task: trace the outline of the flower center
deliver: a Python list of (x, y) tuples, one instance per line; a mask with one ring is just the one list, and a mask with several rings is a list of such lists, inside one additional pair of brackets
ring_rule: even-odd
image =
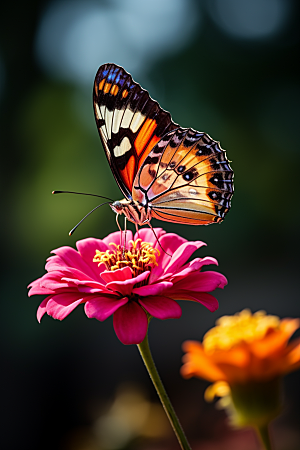
[(218, 350), (227, 350), (237, 345), (242, 342), (251, 342), (262, 339), (265, 336), (269, 329), (278, 329), (280, 325), (280, 319), (276, 316), (268, 315), (263, 311), (258, 311), (252, 315), (251, 310), (246, 309), (232, 316), (224, 316), (216, 321), (216, 326), (208, 331), (203, 338), (203, 345), (206, 351), (211, 352)]
[(103, 252), (96, 250), (96, 253), (93, 259), (93, 262), (97, 262), (99, 266), (104, 263), (107, 270), (112, 271), (125, 267), (130, 267), (135, 277), (143, 272), (150, 270), (158, 264), (156, 258), (160, 255), (159, 251), (153, 247), (151, 243), (143, 242), (140, 238), (135, 241), (129, 241), (129, 248), (127, 249), (120, 245), (113, 243), (109, 243), (110, 246), (114, 247), (114, 249), (110, 249)]

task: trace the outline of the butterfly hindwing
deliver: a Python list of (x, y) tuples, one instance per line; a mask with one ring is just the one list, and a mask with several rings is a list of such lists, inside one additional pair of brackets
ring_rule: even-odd
[(219, 143), (210, 138), (206, 133), (200, 133), (192, 129), (179, 128), (168, 133), (152, 150), (144, 161), (134, 181), (133, 198), (141, 203), (151, 203), (152, 217), (171, 222), (178, 222), (190, 224), (205, 224), (222, 221), (230, 207), (230, 202), (233, 192), (233, 172), (226, 157), (225, 151), (220, 147)]
[(179, 127), (172, 120), (170, 114), (162, 109), (139, 84), (133, 81), (131, 75), (121, 67), (114, 64), (103, 64), (96, 73), (93, 97), (95, 117), (100, 137), (112, 171), (120, 188), (127, 199), (131, 199), (134, 179), (140, 167), (155, 146), (166, 133)]

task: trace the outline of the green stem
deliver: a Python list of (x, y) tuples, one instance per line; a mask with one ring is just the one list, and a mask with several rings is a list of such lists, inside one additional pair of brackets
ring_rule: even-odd
[(180, 445), (183, 450), (191, 450), (190, 446), (171, 403), (160, 378), (153, 360), (150, 350), (148, 340), (148, 332), (146, 336), (141, 343), (137, 345), (142, 358), (144, 362), (161, 402), (169, 420), (177, 438)]
[(268, 425), (263, 425), (265, 426), (257, 427), (256, 429), (258, 436), (259, 434), (260, 439), (264, 446), (266, 450), (272, 450), (272, 448), (270, 436), (269, 432)]

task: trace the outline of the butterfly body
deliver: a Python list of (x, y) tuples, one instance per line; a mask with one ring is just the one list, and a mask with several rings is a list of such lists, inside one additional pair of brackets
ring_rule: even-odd
[(183, 128), (173, 122), (169, 113), (163, 110), (140, 85), (134, 82), (131, 76), (122, 68), (114, 64), (105, 64), (99, 68), (95, 79), (94, 92), (94, 108), (96, 121), (100, 137), (113, 174), (125, 198), (110, 205), (117, 214), (124, 214), (130, 221), (140, 225), (150, 222), (153, 217), (164, 221), (197, 225), (221, 222), (230, 208), (230, 202), (233, 192), (233, 173), (224, 151), (217, 142), (205, 133), (196, 131), (190, 128)]

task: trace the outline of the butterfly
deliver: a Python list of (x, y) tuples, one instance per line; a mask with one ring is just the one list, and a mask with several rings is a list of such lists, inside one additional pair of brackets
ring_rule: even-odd
[(94, 113), (99, 134), (112, 172), (125, 198), (110, 205), (115, 213), (125, 215), (128, 220), (138, 225), (150, 224), (152, 218), (170, 222), (197, 225), (220, 223), (229, 210), (233, 191), (233, 173), (224, 151), (217, 142), (204, 132), (198, 132), (191, 128), (183, 128), (173, 122), (170, 113), (162, 109), (158, 103), (150, 97), (149, 93), (133, 80), (131, 75), (118, 65), (109, 63), (100, 66), (95, 78), (93, 94)]

